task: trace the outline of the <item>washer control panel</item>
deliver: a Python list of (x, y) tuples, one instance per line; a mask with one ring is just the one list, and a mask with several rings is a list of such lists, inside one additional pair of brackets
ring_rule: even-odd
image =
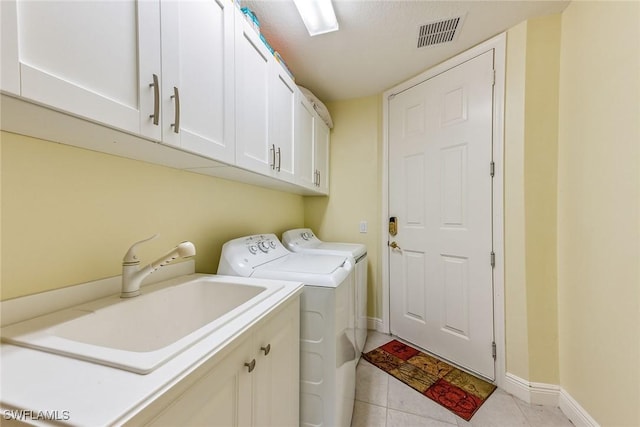
[(303, 228), (299, 229), (295, 229), (284, 232), (282, 237), (282, 241), (285, 247), (292, 251), (296, 252), (303, 249), (316, 247), (322, 243), (314, 234), (312, 230), (308, 228)]
[(270, 262), (287, 255), (292, 254), (282, 244), (274, 234), (260, 234), (247, 236), (228, 241), (223, 245), (220, 262), (218, 270), (218, 274), (231, 274), (249, 276), (254, 268), (260, 265)]
[(280, 247), (284, 248), (275, 235), (268, 234), (266, 235), (259, 235), (249, 236), (245, 238), (245, 245), (247, 249), (250, 254), (255, 255), (262, 253), (268, 254), (269, 252), (274, 250)]

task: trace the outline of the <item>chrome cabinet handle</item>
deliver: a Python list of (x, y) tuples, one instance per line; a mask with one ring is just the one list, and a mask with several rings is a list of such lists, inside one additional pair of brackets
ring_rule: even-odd
[(159, 113), (160, 103), (159, 105), (160, 100), (158, 76), (157, 74), (153, 74), (153, 83), (149, 84), (149, 87), (154, 87), (154, 107), (153, 114), (148, 117), (153, 118), (153, 124), (158, 126), (159, 122)]
[(272, 168), (272, 170), (275, 170), (275, 146), (273, 143), (272, 146), (270, 149), (271, 157), (271, 161), (270, 165)]
[(180, 101), (178, 88), (174, 86), (173, 91), (174, 89), (174, 93), (171, 97), (171, 99), (173, 99), (175, 103), (175, 109), (174, 122), (171, 126), (176, 134), (179, 133), (180, 125)]
[(318, 170), (318, 184), (317, 184), (319, 188), (321, 185), (321, 172), (322, 171)]
[(269, 343), (266, 347), (262, 347), (260, 348), (264, 353), (265, 356), (267, 356), (270, 352), (271, 347)]
[(250, 373), (251, 372), (255, 369), (256, 362), (254, 358), (252, 361), (248, 363), (244, 363), (244, 366), (248, 368), (248, 372)]
[(281, 149), (279, 146), (277, 149), (277, 156), (278, 160), (277, 164), (276, 171), (280, 172), (281, 168)]

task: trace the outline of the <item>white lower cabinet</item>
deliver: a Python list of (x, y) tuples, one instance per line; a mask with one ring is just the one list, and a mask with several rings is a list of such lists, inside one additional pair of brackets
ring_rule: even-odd
[(129, 422), (129, 425), (169, 426), (184, 425), (235, 426), (299, 426), (299, 331), (300, 309), (299, 296), (285, 307), (261, 321), (240, 337), (228, 344), (230, 350), (223, 355), (214, 357), (169, 390)]
[(245, 360), (250, 361), (251, 345), (250, 339), (245, 339), (243, 343), (217, 364), (207, 373), (192, 385), (147, 425), (154, 426), (202, 425), (227, 426), (251, 426), (251, 375), (243, 364)]
[(300, 307), (298, 299), (294, 309), (290, 310), (288, 314), (282, 315), (265, 323), (258, 334), (254, 335), (254, 351), (257, 347), (256, 365), (252, 379), (253, 403), (253, 426), (295, 426), (299, 425), (300, 345), (299, 332)]

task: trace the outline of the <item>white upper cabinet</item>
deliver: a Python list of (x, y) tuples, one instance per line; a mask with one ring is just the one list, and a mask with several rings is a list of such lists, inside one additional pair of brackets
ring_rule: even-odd
[(236, 165), (264, 174), (270, 174), (275, 168), (275, 147), (271, 147), (268, 140), (269, 123), (268, 118), (270, 67), (270, 60), (272, 56), (253, 29), (239, 12), (236, 16), (236, 32), (235, 47), (236, 69)]
[(318, 194), (329, 195), (329, 149), (330, 131), (327, 125), (317, 113), (312, 105), (302, 93), (298, 92), (296, 107), (296, 131), (295, 135), (296, 163), (296, 183)]
[(269, 142), (276, 151), (275, 171), (278, 178), (290, 182), (295, 182), (295, 164), (294, 160), (295, 152), (295, 114), (297, 86), (277, 61), (272, 57), (270, 85), (269, 120)]
[(314, 121), (314, 112), (313, 107), (304, 95), (298, 92), (296, 107), (296, 133), (295, 146), (296, 168), (296, 175), (298, 184), (308, 188), (315, 189), (316, 185), (315, 154)]
[(316, 185), (319, 192), (326, 195), (329, 195), (329, 156), (330, 134), (330, 130), (323, 120), (317, 117), (315, 121), (314, 132), (315, 138), (315, 157), (316, 181)]
[(233, 3), (227, 0), (187, 1), (161, 0), (162, 81), (161, 101), (162, 119), (162, 142), (211, 158), (229, 163), (234, 163), (234, 86), (233, 45), (234, 8)]
[(16, 5), (15, 1), (0, 1), (0, 89), (6, 92), (16, 95), (20, 95), (20, 67), (18, 59), (17, 18)]
[(276, 177), (282, 181), (294, 182), (295, 153), (294, 149), (295, 137), (294, 111), (297, 86), (265, 46), (257, 33), (239, 12), (236, 21), (236, 165), (261, 174)]
[(2, 2), (2, 89), (48, 106), (120, 129), (156, 139), (160, 139), (160, 128), (153, 123), (155, 87), (149, 86), (160, 73), (160, 25), (159, 6), (157, 2), (125, 0), (119, 1), (65, 2), (53, 1), (7, 0)]
[[(3, 104), (10, 113), (3, 113), (2, 129), (89, 149), (304, 194), (328, 194), (328, 130), (311, 105), (300, 93), (293, 79), (264, 44), (259, 35), (231, 0), (117, 0), (63, 1), (0, 0), (0, 86)], [(50, 126), (38, 126), (45, 120)]]

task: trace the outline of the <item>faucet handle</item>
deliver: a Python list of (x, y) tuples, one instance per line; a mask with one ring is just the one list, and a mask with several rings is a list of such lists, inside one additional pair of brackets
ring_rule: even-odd
[(136, 255), (135, 250), (136, 246), (154, 239), (160, 235), (155, 233), (154, 235), (146, 239), (138, 241), (131, 246), (128, 250), (123, 259), (123, 264), (137, 264), (140, 262)]

